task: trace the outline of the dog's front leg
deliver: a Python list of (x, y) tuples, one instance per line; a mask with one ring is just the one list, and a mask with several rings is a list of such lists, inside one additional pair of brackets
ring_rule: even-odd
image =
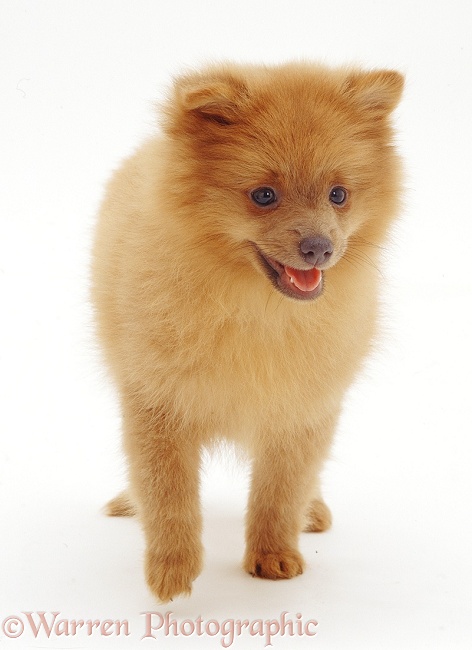
[(188, 431), (172, 417), (161, 411), (137, 409), (127, 404), (124, 415), (124, 438), (130, 463), (130, 491), (143, 527), (147, 543), (145, 564), (146, 578), (151, 591), (162, 603), (170, 601), (179, 594), (190, 594), (192, 582), (199, 574), (202, 568), (201, 519), (199, 492), (200, 446), (195, 431)]
[(291, 578), (303, 572), (304, 562), (298, 550), (298, 538), (305, 522), (306, 511), (309, 504), (314, 475), (318, 472), (325, 454), (312, 432), (284, 435), (268, 435), (263, 438), (264, 444), (259, 445), (254, 462), (251, 489), (248, 508), (246, 540), (246, 551), (244, 567), (252, 575), (264, 578), (275, 579)]

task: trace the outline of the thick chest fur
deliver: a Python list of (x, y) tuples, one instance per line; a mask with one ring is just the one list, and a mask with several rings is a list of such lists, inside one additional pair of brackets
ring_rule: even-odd
[(125, 366), (133, 379), (137, 379), (148, 406), (165, 405), (180, 416), (211, 430), (216, 429), (230, 436), (237, 435), (239, 430), (256, 429), (277, 426), (288, 428), (314, 422), (337, 410), (344, 394), (368, 349), (373, 331), (375, 304), (371, 294), (354, 303), (348, 299), (349, 291), (335, 292), (335, 286), (328, 286), (324, 295), (315, 305), (286, 304), (279, 314), (265, 310), (258, 315), (250, 315), (236, 311), (226, 316), (212, 303), (187, 304), (180, 311), (178, 301), (167, 315), (141, 314), (137, 321), (142, 326), (127, 335), (122, 351), (127, 358)]

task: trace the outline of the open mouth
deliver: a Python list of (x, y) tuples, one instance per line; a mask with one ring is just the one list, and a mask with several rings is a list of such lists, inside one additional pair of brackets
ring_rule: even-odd
[(298, 269), (285, 265), (278, 261), (263, 254), (256, 245), (255, 248), (262, 266), (271, 281), (276, 288), (284, 294), (292, 298), (300, 300), (311, 300), (317, 297), (321, 294), (323, 287), (323, 275), (321, 270), (315, 267), (310, 268), (306, 270)]

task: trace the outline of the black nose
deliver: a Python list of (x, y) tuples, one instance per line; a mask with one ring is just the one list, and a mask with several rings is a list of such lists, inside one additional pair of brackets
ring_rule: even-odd
[(300, 249), (302, 256), (306, 262), (316, 267), (328, 261), (333, 252), (333, 247), (332, 243), (328, 238), (321, 236), (316, 236), (303, 239), (300, 243)]

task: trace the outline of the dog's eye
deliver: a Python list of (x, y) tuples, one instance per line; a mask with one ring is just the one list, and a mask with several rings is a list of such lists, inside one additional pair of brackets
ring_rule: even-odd
[(251, 197), (255, 204), (262, 207), (267, 206), (277, 201), (276, 191), (269, 187), (262, 187), (256, 189), (251, 192)]
[(344, 188), (340, 186), (336, 186), (331, 189), (329, 196), (330, 201), (335, 204), (339, 206), (343, 205), (347, 199), (347, 192)]

